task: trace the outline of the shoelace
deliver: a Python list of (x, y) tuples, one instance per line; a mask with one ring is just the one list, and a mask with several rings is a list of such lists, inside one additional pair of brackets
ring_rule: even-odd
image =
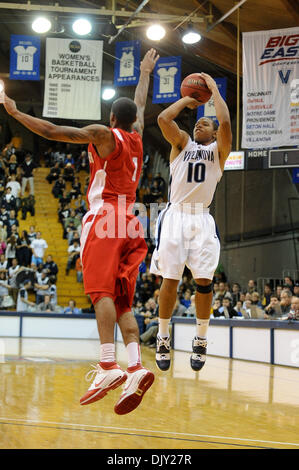
[(202, 359), (202, 356), (198, 354), (193, 353), (192, 355), (192, 359), (196, 361), (205, 362), (205, 359)]
[(159, 347), (164, 346), (168, 349), (170, 349), (169, 338), (165, 338), (159, 337), (158, 339), (158, 343)]
[(207, 341), (205, 340), (197, 339), (193, 340), (196, 341), (196, 346), (208, 347), (207, 346)]
[(100, 368), (99, 364), (91, 364), (92, 369), (85, 375), (85, 380), (88, 381), (92, 381), (94, 378), (96, 374), (101, 372), (101, 368)]

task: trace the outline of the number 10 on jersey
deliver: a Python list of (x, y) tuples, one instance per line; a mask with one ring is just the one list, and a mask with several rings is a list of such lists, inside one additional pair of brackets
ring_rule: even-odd
[(206, 168), (204, 164), (199, 162), (195, 163), (192, 162), (188, 162), (188, 167), (187, 182), (191, 183), (193, 182), (200, 183), (204, 181), (205, 179), (205, 172)]

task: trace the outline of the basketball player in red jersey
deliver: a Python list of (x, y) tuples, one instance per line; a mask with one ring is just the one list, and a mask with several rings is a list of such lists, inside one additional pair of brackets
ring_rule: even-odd
[[(58, 126), (45, 120), (39, 119), (23, 113), (18, 110), (14, 101), (5, 96), (4, 103), (6, 111), (30, 130), (46, 139), (79, 144), (89, 144), (88, 151), (90, 163), (90, 182), (87, 194), (89, 210), (82, 221), (81, 252), (85, 293), (89, 295), (94, 305), (101, 344), (100, 349), (100, 361), (89, 374), (94, 381), (80, 401), (81, 405), (92, 403), (104, 397), (108, 391), (116, 388), (125, 382), (124, 390), (115, 406), (114, 411), (118, 414), (125, 414), (134, 410), (140, 403), (144, 394), (153, 383), (154, 374), (143, 367), (141, 361), (139, 342), (139, 330), (135, 319), (131, 311), (139, 265), (145, 257), (147, 250), (141, 227), (129, 208), (133, 205), (141, 171), (143, 158), (142, 136), (144, 125), (144, 114), (151, 73), (159, 57), (154, 49), (150, 49), (146, 54), (140, 66), (140, 76), (133, 101), (127, 98), (120, 98), (112, 104), (110, 116), (110, 127), (95, 124), (80, 128)], [(114, 333), (116, 321), (121, 330), (128, 355), (128, 368), (124, 372), (117, 363), (115, 354)]]

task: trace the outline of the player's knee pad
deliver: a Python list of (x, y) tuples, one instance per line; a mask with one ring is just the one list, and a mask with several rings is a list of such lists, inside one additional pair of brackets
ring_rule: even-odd
[(197, 292), (201, 293), (202, 294), (209, 294), (213, 289), (213, 282), (209, 283), (211, 284), (205, 285), (204, 286), (202, 285), (196, 284), (196, 288)]

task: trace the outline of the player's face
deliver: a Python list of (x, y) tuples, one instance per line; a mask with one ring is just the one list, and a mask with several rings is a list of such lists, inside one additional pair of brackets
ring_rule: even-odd
[(211, 120), (207, 118), (200, 118), (197, 122), (194, 128), (193, 135), (195, 141), (202, 143), (208, 142), (212, 140), (215, 137), (216, 133), (213, 126), (212, 120)]

